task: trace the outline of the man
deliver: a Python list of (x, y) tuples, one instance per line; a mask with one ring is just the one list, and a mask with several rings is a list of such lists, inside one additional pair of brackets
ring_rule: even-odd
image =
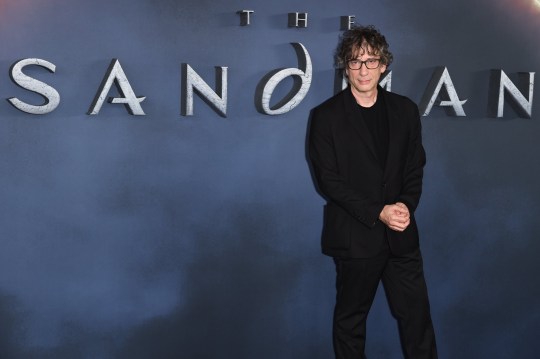
[(336, 300), (333, 323), (333, 342), (336, 359), (365, 359), (366, 320), (380, 280), (382, 281), (393, 315), (397, 319), (404, 353), (407, 359), (437, 359), (435, 341), (414, 213), (421, 195), (425, 155), (421, 140), (421, 125), (417, 106), (408, 98), (385, 91), (377, 84), (392, 60), (385, 37), (372, 26), (352, 28), (342, 35), (336, 53), (336, 63), (345, 70), (349, 85), (346, 89), (313, 109), (308, 136), (309, 159), (318, 190), (326, 200), (322, 238), (322, 253), (333, 257), (336, 267)]

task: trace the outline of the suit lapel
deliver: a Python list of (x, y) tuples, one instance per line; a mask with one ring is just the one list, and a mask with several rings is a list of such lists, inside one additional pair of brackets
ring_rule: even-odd
[(384, 95), (385, 90), (379, 87), (379, 92), (384, 98), (385, 103), (387, 112), (388, 120), (388, 147), (384, 177), (387, 178), (389, 174), (388, 170), (395, 167), (390, 164), (395, 163), (397, 158), (399, 158), (399, 147), (397, 144), (399, 143), (398, 134), (400, 117), (399, 116), (399, 111), (386, 95)]

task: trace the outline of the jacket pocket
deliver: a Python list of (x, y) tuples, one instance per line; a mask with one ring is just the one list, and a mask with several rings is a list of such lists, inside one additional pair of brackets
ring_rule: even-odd
[(330, 203), (324, 206), (324, 217), (322, 237), (322, 247), (330, 249), (349, 249), (351, 244), (351, 221), (354, 220), (346, 211), (337, 205), (332, 203)]

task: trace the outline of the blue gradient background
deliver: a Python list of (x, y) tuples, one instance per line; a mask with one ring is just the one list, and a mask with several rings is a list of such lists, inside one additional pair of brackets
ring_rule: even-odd
[[(0, 358), (259, 358), (328, 358), (332, 356), (330, 336), (334, 278), (332, 261), (320, 254), (319, 238), (323, 202), (314, 191), (305, 158), (305, 134), (309, 109), (333, 94), (334, 75), (332, 54), (340, 32), (340, 16), (356, 14), (358, 23), (375, 24), (385, 33), (395, 57), (392, 90), (419, 102), (436, 66), (447, 66), (468, 116), (456, 119), (437, 107), (423, 121), (425, 146), (428, 155), (424, 196), (417, 212), (440, 358), (536, 358), (540, 318), (539, 210), (540, 192), (538, 100), (533, 106), (533, 119), (521, 119), (507, 102), (503, 119), (487, 118), (489, 70), (501, 68), (515, 81), (517, 72), (539, 70), (540, 13), (532, 0), (380, 1), (298, 1), (48, 0), (0, 1), (0, 69), (4, 75), (0, 85), (0, 96), (39, 104), (42, 98), (16, 86), (9, 79), (9, 67), (21, 58), (39, 57), (57, 65), (54, 75), (40, 68), (28, 68), (26, 72), (58, 89), (62, 104), (47, 116), (33, 116), (20, 112), (5, 102), (0, 105)], [(273, 69), (298, 65), (292, 42), (302, 42), (310, 52), (314, 68), (312, 87), (301, 105), (283, 116), (269, 117), (257, 112), (254, 103), (256, 85)], [(181, 63), (189, 63), (213, 88), (215, 66), (229, 66), (228, 117), (223, 119), (197, 97), (194, 117), (180, 117)], [(122, 105), (105, 104), (98, 116), (85, 115), (112, 58), (119, 59), (137, 96), (148, 96), (142, 104), (146, 117), (130, 116)], [(381, 291), (370, 314), (367, 355), (375, 359), (397, 358), (401, 356), (396, 325)], [(287, 12), (309, 12), (308, 29), (287, 28)], [(237, 10), (254, 9), (251, 27), (241, 27)]]

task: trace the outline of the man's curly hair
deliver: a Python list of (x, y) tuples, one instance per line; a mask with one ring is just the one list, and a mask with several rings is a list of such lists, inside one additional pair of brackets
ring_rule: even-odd
[(347, 62), (356, 56), (359, 50), (363, 49), (370, 50), (369, 54), (372, 55), (380, 56), (382, 64), (389, 66), (393, 59), (393, 55), (389, 50), (389, 46), (385, 38), (372, 24), (368, 26), (355, 26), (343, 33), (340, 38), (335, 54), (335, 65), (339, 68), (346, 68)]

